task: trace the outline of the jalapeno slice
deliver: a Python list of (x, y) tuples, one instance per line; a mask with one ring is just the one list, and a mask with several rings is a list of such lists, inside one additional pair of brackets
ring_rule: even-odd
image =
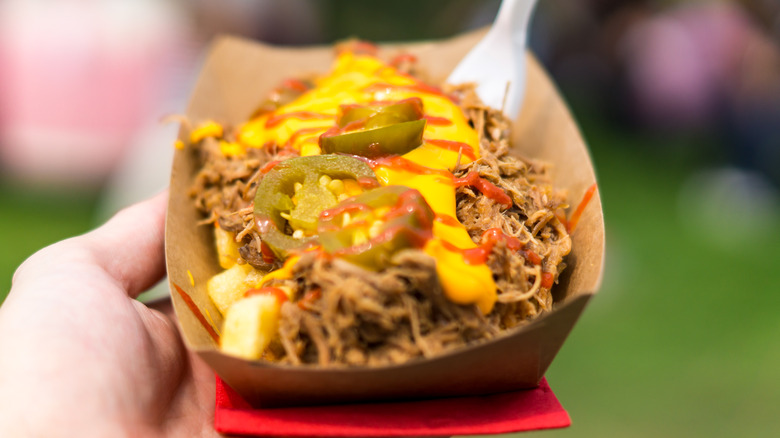
[(324, 135), (320, 137), (320, 146), (322, 151), (326, 153), (341, 153), (365, 156), (370, 158), (389, 155), (402, 155), (416, 148), (421, 145), (425, 123), (425, 119), (395, 124), (379, 128), (352, 132), (329, 136)]
[(335, 195), (318, 182), (323, 175), (333, 178), (358, 180), (365, 178), (375, 179), (375, 174), (365, 162), (351, 157), (335, 155), (320, 155), (290, 158), (274, 166), (259, 183), (254, 201), (254, 213), (262, 239), (278, 257), (285, 259), (290, 251), (314, 243), (315, 237), (295, 238), (285, 232), (288, 222), (291, 227), (315, 232), (320, 212), (336, 205), (338, 201)]
[(365, 105), (341, 105), (341, 115), (338, 120), (338, 125), (343, 128), (350, 123), (365, 120), (365, 127), (370, 129), (397, 123), (419, 120), (423, 118), (423, 104), (419, 96), (395, 102), (380, 103)]
[(371, 190), (343, 201), (336, 206), (321, 213), (318, 227), (319, 241), (325, 251), (370, 270), (379, 270), (386, 266), (394, 253), (405, 248), (420, 248), (431, 238), (434, 213), (422, 196), (417, 190), (402, 186), (386, 186)]
[[(365, 105), (345, 105), (341, 107), (341, 115), (338, 120), (338, 127), (320, 136), (320, 147), (323, 152), (330, 153), (342, 153), (372, 157), (391, 155), (402, 155), (421, 145), (426, 122), (423, 118), (422, 100), (416, 97), (395, 102)], [(350, 131), (356, 127), (361, 130)]]

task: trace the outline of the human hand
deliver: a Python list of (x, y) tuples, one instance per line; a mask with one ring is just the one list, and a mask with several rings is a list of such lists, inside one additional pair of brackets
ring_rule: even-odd
[(207, 366), (184, 347), (171, 314), (169, 302), (157, 311), (133, 299), (164, 276), (163, 231), (167, 192), (152, 199), (123, 210), (103, 226), (87, 234), (60, 242), (38, 252), (21, 265), (15, 274), (11, 291), (0, 313), (0, 436), (197, 436), (218, 436), (213, 428), (214, 376)]

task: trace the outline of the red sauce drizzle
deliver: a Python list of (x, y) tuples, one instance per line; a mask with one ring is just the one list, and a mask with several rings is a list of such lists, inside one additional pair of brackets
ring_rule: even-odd
[(307, 84), (300, 80), (295, 78), (288, 78), (283, 81), (281, 85), (282, 87), (297, 91), (302, 93), (308, 91), (310, 87)]
[[(512, 236), (508, 236), (496, 229), (486, 231), (482, 238), (488, 240), (480, 247), (462, 250), (447, 242), (442, 243), (451, 250), (462, 252), (468, 264), (479, 264), (484, 263), (496, 242), (501, 239), (505, 240), (511, 249), (517, 251), (521, 250), (522, 245), (520, 241)], [(511, 198), (502, 190), (483, 178), (475, 172), (470, 172), (465, 178), (451, 179), (456, 186), (472, 186), (490, 198), (510, 208), (513, 204)], [(364, 159), (373, 168), (382, 166), (405, 170), (419, 174), (438, 174), (452, 178), (452, 174), (446, 171), (429, 168), (418, 164), (399, 156), (393, 156), (374, 160)], [(460, 225), (456, 218), (445, 215), (437, 215), (434, 219), (447, 225), (455, 226)], [(541, 263), (540, 257), (531, 251), (523, 250), (525, 258), (536, 265)]]
[(541, 287), (548, 289), (552, 288), (554, 281), (554, 277), (552, 273), (548, 272), (542, 272), (542, 276)]
[(316, 288), (309, 291), (307, 291), (303, 298), (302, 298), (296, 303), (300, 308), (305, 310), (311, 306), (313, 302), (320, 299), (322, 295), (322, 291), (320, 288)]
[(474, 172), (470, 172), (466, 177), (454, 179), (453, 181), (457, 187), (468, 186), (474, 187), (487, 197), (499, 203), (511, 208), (513, 204), (512, 199), (502, 190), (490, 182), (483, 178), (479, 177), (478, 173)]
[(439, 222), (445, 225), (454, 227), (462, 225), (460, 223), (456, 218), (449, 215), (443, 214), (437, 214), (435, 217), (435, 221)]
[(264, 287), (257, 289), (249, 289), (244, 293), (244, 297), (256, 296), (259, 295), (270, 295), (275, 296), (277, 300), (279, 305), (283, 304), (285, 302), (289, 299), (286, 293), (282, 289), (275, 287)]
[(324, 221), (329, 221), (334, 219), (335, 217), (348, 212), (350, 213), (360, 211), (369, 211), (373, 209), (366, 204), (358, 203), (345, 203), (347, 204), (339, 205), (330, 209), (323, 210), (320, 214), (319, 218)]
[(412, 189), (404, 192), (400, 195), (398, 200), (393, 208), (385, 215), (384, 220), (389, 221), (395, 218), (408, 214), (413, 214), (422, 228), (431, 229), (433, 217), (430, 217), (422, 207), (426, 202), (418, 190)]
[(261, 254), (264, 262), (271, 264), (275, 262), (276, 261), (276, 257), (272, 249), (263, 241), (262, 243), (261, 241)]
[(474, 151), (472, 147), (466, 143), (462, 142), (440, 139), (426, 139), (425, 142), (433, 145), (440, 148), (445, 149), (456, 152), (460, 152), (464, 155), (468, 157), (473, 161), (477, 159)]
[(380, 245), (393, 239), (396, 235), (401, 234), (407, 238), (411, 246), (416, 248), (420, 248), (424, 246), (426, 242), (432, 238), (432, 234), (430, 229), (415, 229), (401, 225), (387, 228), (375, 237), (362, 244), (344, 248), (334, 252), (333, 255), (338, 256), (359, 254), (372, 248), (375, 246)]
[(540, 265), (542, 262), (542, 258), (534, 252), (530, 250), (526, 249), (525, 250), (521, 250), (525, 258), (533, 264), (536, 265)]
[(333, 227), (336, 229), (354, 229), (365, 228), (369, 226), (371, 224), (366, 220), (354, 220), (344, 227)]
[(188, 307), (192, 312), (201, 324), (206, 330), (215, 342), (219, 343), (220, 337), (214, 329), (208, 322), (198, 307), (194, 302), (190, 296), (185, 292), (179, 286), (174, 283), (172, 283), (175, 289)]
[(372, 168), (381, 167), (388, 167), (408, 171), (413, 173), (430, 175), (431, 174), (441, 175), (451, 179), (452, 178), (452, 174), (446, 170), (434, 169), (423, 166), (413, 162), (400, 156), (391, 156), (373, 160), (365, 160)]
[(449, 242), (442, 241), (442, 244), (449, 250), (455, 252), (460, 252), (463, 256), (466, 263), (473, 265), (484, 264), (498, 242), (504, 241), (510, 250), (521, 252), (525, 259), (535, 265), (541, 264), (542, 260), (537, 254), (530, 250), (524, 249), (521, 241), (515, 237), (507, 235), (497, 228), (492, 228), (485, 231), (481, 238), (482, 243), (478, 247), (465, 249), (459, 248)]
[(439, 117), (435, 116), (425, 115), (423, 118), (426, 120), (427, 124), (431, 125), (440, 126), (448, 126), (453, 125), (453, 122), (449, 119), (443, 117)]
[(279, 114), (269, 117), (265, 124), (265, 128), (272, 128), (277, 126), (286, 120), (292, 118), (303, 120), (326, 119), (332, 119), (336, 117), (333, 115), (326, 114), (308, 111), (298, 111), (294, 112)]
[(434, 169), (423, 166), (413, 162), (400, 156), (392, 156), (373, 160), (363, 158), (373, 169), (383, 166), (407, 171), (418, 174), (435, 174), (445, 176), (451, 179), (455, 187), (472, 186), (489, 198), (510, 208), (513, 204), (511, 198), (502, 190), (493, 184), (481, 177), (475, 172), (470, 172), (466, 177), (460, 178), (453, 178), (451, 173), (445, 170)]
[(292, 147), (293, 143), (297, 141), (300, 136), (304, 135), (311, 134), (329, 129), (325, 127), (311, 127), (309, 128), (303, 128), (296, 131), (290, 136), (285, 145), (285, 147)]
[(299, 152), (288, 145), (280, 149), (276, 149), (277, 144), (273, 142), (269, 142), (264, 146), (269, 153), (274, 154), (281, 159), (273, 160), (265, 164), (259, 171), (264, 174), (267, 173), (277, 165), (283, 161), (285, 161), (280, 157), (288, 157), (286, 156), (294, 157), (299, 156)]
[(368, 190), (369, 189), (376, 188), (380, 186), (379, 182), (375, 179), (370, 177), (360, 177), (356, 180), (360, 186), (364, 189)]
[(595, 183), (590, 186), (584, 195), (583, 198), (571, 216), (571, 217), (566, 225), (567, 230), (570, 234), (573, 233), (584, 210), (594, 195), (597, 188), (597, 184)]
[(260, 170), (261, 173), (264, 174), (268, 173), (274, 167), (282, 161), (279, 160), (274, 160), (265, 164)]
[(417, 63), (417, 57), (412, 54), (408, 53), (401, 53), (390, 60), (389, 64), (395, 67), (397, 67), (405, 62), (412, 63)]
[(326, 130), (322, 135), (318, 137), (319, 144), (321, 145), (321, 139), (324, 138), (331, 137), (343, 134), (352, 131), (360, 129), (364, 127), (366, 119), (360, 119), (347, 123), (344, 127), (334, 126)]
[[(432, 238), (432, 217), (423, 209), (424, 201), (419, 191), (411, 189), (402, 193), (394, 206), (381, 220), (388, 222), (395, 218), (409, 214), (414, 215), (419, 226), (412, 227), (404, 225), (391, 226), (385, 229), (379, 234), (362, 244), (344, 248), (334, 252), (335, 256), (358, 254), (389, 241), (400, 234), (406, 237), (412, 247), (419, 248), (423, 247), (427, 241)], [(367, 205), (354, 203), (344, 206), (360, 210), (371, 209)]]
[(505, 241), (510, 250), (516, 251), (521, 249), (522, 244), (517, 238), (504, 234), (499, 228), (492, 228), (485, 231), (481, 239), (484, 242), (479, 246), (475, 248), (461, 249), (448, 242), (443, 242), (444, 246), (451, 251), (456, 252), (460, 252), (463, 256), (466, 263), (473, 265), (484, 264), (496, 244), (501, 240)]

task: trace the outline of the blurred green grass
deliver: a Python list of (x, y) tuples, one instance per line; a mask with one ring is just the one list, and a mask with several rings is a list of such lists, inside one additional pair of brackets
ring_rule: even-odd
[(644, 437), (671, 436), (776, 436), (780, 431), (780, 422), (774, 412), (780, 403), (780, 352), (776, 347), (780, 334), (780, 323), (776, 316), (780, 299), (777, 294), (776, 249), (780, 243), (780, 226), (758, 239), (725, 248), (686, 228), (678, 212), (678, 192), (688, 176), (712, 159), (705, 154), (715, 149), (708, 138), (680, 138), (665, 144), (654, 138), (630, 133), (593, 116), (584, 108), (575, 111), (591, 149), (597, 170), (604, 207), (607, 236), (605, 283), (582, 317), (546, 375), (548, 381), (573, 419), (571, 429), (536, 433), (549, 437), (588, 436), (621, 436)]

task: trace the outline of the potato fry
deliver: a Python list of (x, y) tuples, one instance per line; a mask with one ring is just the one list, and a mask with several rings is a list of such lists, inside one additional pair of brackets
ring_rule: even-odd
[(222, 335), (220, 341), (222, 350), (227, 353), (252, 360), (260, 358), (272, 339), (276, 337), (279, 315), (279, 307), (278, 299), (272, 295), (258, 295), (245, 298), (235, 302), (229, 309), (224, 322)]
[(209, 279), (207, 283), (207, 290), (209, 296), (219, 311), (224, 315), (232, 304), (242, 298), (246, 291), (254, 286), (254, 284), (246, 283), (247, 278), (255, 270), (250, 265), (246, 264), (242, 265), (234, 264), (233, 266)]
[(224, 269), (228, 269), (235, 265), (240, 256), (238, 243), (235, 240), (235, 233), (224, 230), (218, 226), (215, 226), (214, 230), (216, 247), (220, 266)]

